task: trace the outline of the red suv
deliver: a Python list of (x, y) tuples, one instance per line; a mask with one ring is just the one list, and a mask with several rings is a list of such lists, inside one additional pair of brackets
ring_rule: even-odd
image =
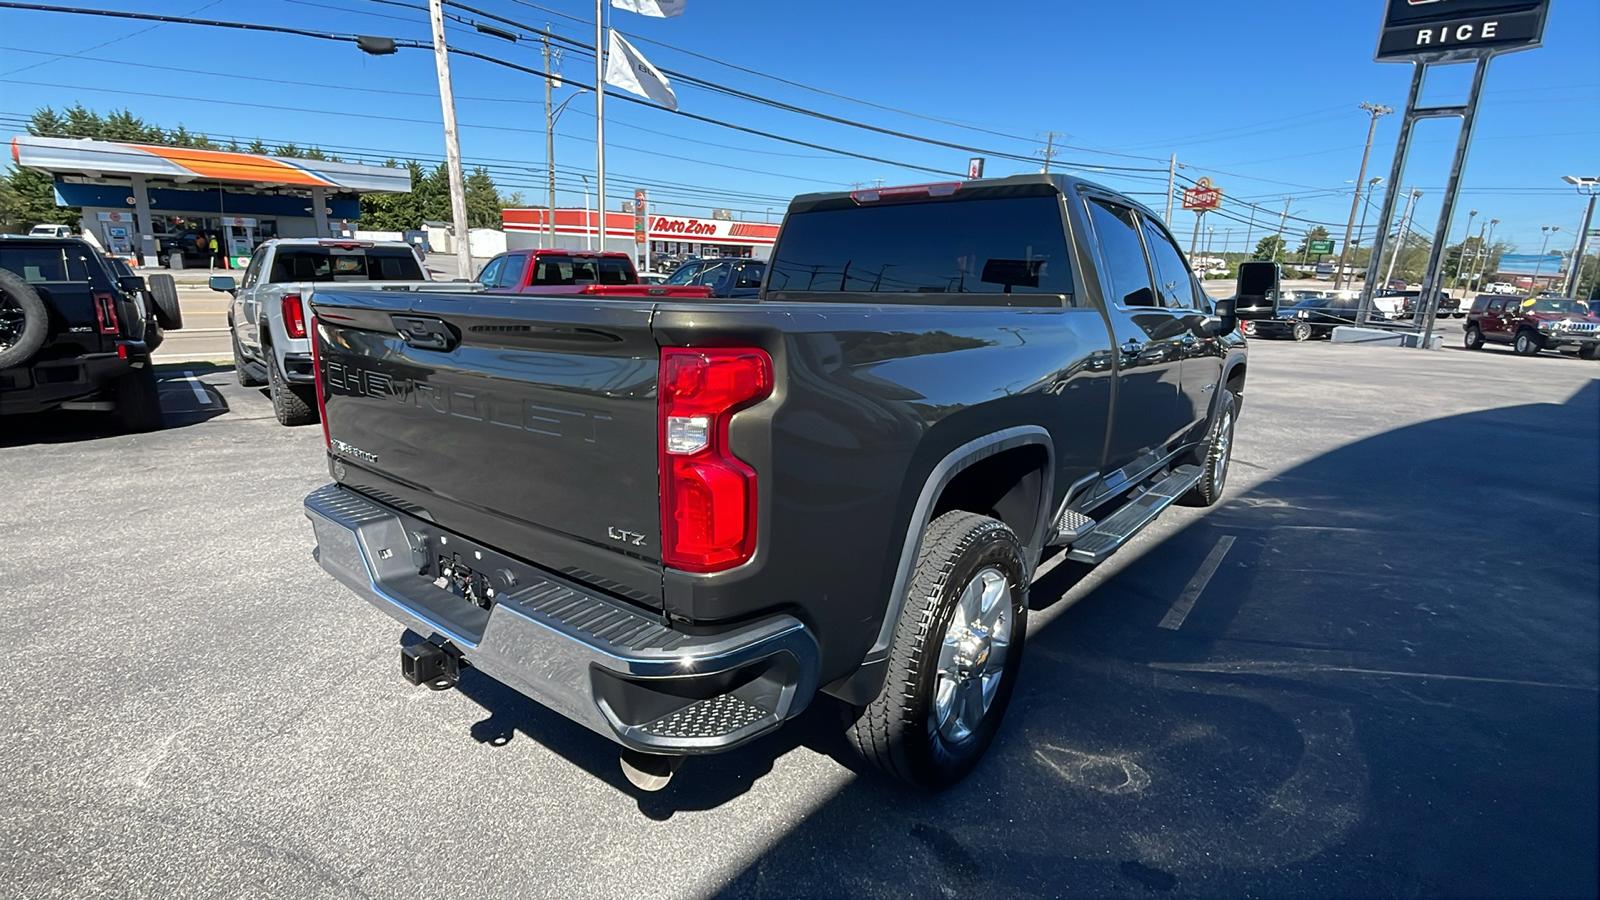
[(1591, 314), (1584, 304), (1555, 296), (1524, 298), (1515, 296), (1507, 297), (1483, 294), (1477, 297), (1466, 319), (1464, 345), (1469, 349), (1479, 349), (1487, 342), (1510, 343), (1517, 354), (1531, 356), (1548, 349), (1576, 349), (1583, 359), (1595, 359), (1600, 348), (1600, 317)]
[(494, 257), (482, 270), (477, 280), (485, 285), (486, 293), (566, 294), (571, 293), (635, 296), (661, 296), (701, 298), (711, 296), (711, 287), (647, 285), (640, 282), (632, 259), (627, 253), (547, 249), (537, 250), (512, 250)]

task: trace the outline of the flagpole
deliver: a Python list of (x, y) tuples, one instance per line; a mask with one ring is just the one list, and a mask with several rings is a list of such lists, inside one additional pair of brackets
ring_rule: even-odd
[(597, 166), (598, 249), (603, 252), (605, 248), (605, 205), (606, 191), (605, 168), (604, 109), (605, 78), (604, 63), (604, 8), (606, 0), (596, 0), (595, 48), (596, 75), (595, 79)]

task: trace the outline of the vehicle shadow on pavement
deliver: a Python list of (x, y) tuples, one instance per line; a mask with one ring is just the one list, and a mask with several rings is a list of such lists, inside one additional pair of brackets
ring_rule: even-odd
[[(227, 413), (230, 407), (220, 391), (200, 379), (221, 372), (232, 372), (232, 368), (209, 363), (156, 365), (156, 372), (164, 422), (162, 432), (196, 425)], [(5, 416), (0, 423), (0, 447), (15, 447), (36, 444), (68, 443), (126, 436), (109, 412), (52, 410), (47, 412)]]
[[(913, 793), (875, 777), (858, 777), (722, 887), (721, 896), (1121, 896), (1148, 891), (1193, 895), (1315, 895), (1595, 896), (1596, 884), (1597, 731), (1600, 727), (1600, 381), (1565, 402), (1486, 410), (1400, 428), (1326, 453), (1237, 496), (1165, 539), (1064, 610), (1038, 613), (1007, 722), (984, 763), (963, 783), (939, 795)], [(1229, 537), (1221, 565), (1177, 629), (1159, 627), (1209, 554)], [(786, 750), (785, 740), (818, 744), (816, 719), (727, 760), (759, 777), (758, 756)], [(1059, 596), (1080, 573), (1056, 570), (1033, 588)], [(685, 766), (679, 780), (723, 777)]]

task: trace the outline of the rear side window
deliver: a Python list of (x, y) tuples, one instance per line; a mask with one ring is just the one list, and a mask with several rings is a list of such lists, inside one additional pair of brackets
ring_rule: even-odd
[(673, 285), (688, 285), (698, 272), (700, 267), (694, 264), (686, 264), (675, 271), (666, 279), (666, 284)]
[[(625, 259), (609, 257), (538, 257), (532, 286), (569, 286), (582, 284), (623, 285), (635, 283), (630, 277), (631, 269)], [(598, 274), (595, 268), (598, 260)]]
[(746, 264), (739, 271), (734, 287), (739, 288), (759, 288), (765, 271), (765, 266), (760, 264)]
[(1088, 204), (1089, 214), (1107, 268), (1102, 277), (1107, 298), (1124, 307), (1155, 307), (1160, 305), (1152, 289), (1149, 269), (1138, 233), (1137, 217), (1132, 209), (1093, 198)]
[(807, 296), (806, 300), (827, 300), (997, 306), (1057, 306), (1074, 291), (1058, 194), (1044, 196), (942, 200), (808, 211), (788, 216), (767, 280), (767, 291), (849, 296)]
[(345, 251), (319, 247), (280, 247), (274, 259), (270, 282), (425, 281), (414, 255), (406, 249), (368, 248)]

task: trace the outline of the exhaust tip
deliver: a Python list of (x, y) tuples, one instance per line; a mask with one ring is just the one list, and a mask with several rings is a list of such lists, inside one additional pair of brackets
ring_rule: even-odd
[(623, 773), (630, 783), (641, 790), (648, 792), (656, 792), (666, 788), (685, 757), (643, 753), (632, 749), (625, 748), (621, 751), (620, 762)]

